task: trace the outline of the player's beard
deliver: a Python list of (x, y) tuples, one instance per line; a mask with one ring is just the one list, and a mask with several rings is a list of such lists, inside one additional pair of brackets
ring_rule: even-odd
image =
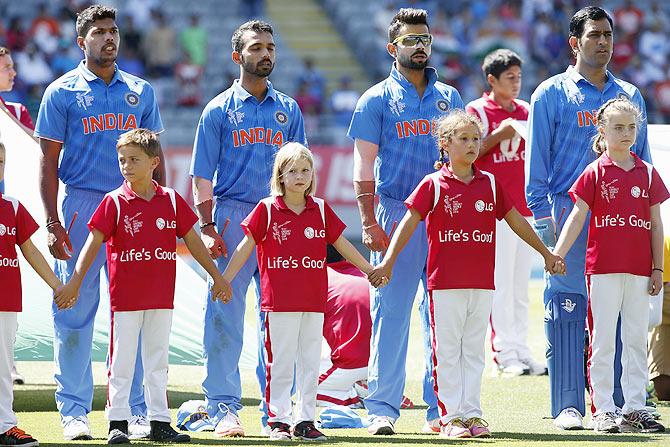
[(421, 62), (416, 62), (412, 60), (412, 57), (416, 55), (421, 53), (416, 52), (409, 56), (402, 54), (398, 54), (397, 62), (401, 66), (408, 69), (412, 69), (417, 70), (424, 69), (427, 67), (429, 60), (429, 55), (425, 52), (422, 53), (427, 57)]
[[(263, 60), (256, 63), (245, 61), (242, 57), (242, 66), (244, 71), (250, 74), (254, 75), (258, 77), (268, 77), (272, 72), (275, 64), (268, 60)], [(270, 64), (262, 64), (267, 61)]]

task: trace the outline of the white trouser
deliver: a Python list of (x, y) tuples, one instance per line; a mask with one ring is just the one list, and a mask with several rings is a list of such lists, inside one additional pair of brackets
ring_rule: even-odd
[(17, 328), (17, 312), (0, 312), (0, 434), (4, 433), (13, 427), (17, 425), (17, 421), (16, 416), (13, 411), (13, 382), (11, 376), (12, 367), (14, 362), (14, 346)]
[(151, 421), (171, 422), (167, 398), (169, 340), (173, 311), (169, 309), (155, 309), (155, 310), (112, 312), (109, 354), (108, 396), (106, 414), (109, 421), (128, 420), (132, 417), (129, 402), (129, 397), (134, 373), (138, 342), (141, 332), (141, 347), (144, 370), (144, 389), (147, 408), (147, 418)]
[(530, 357), (530, 351), (527, 344), (528, 324), (528, 307), (529, 301), (528, 288), (533, 252), (532, 248), (518, 237), (504, 220), (496, 223), (495, 285), (491, 314), (491, 341), (496, 363), (501, 364), (521, 358), (525, 359)]
[(591, 386), (591, 396), (595, 415), (605, 412), (614, 412), (616, 409), (613, 398), (615, 342), (617, 321), (621, 315), (622, 365), (621, 386), (625, 403), (622, 409), (624, 413), (645, 408), (645, 388), (648, 381), (647, 358), (646, 353), (649, 312), (648, 277), (626, 274), (595, 274), (587, 277), (587, 284), (589, 295), (588, 319), (590, 334), (589, 378)]
[(341, 405), (345, 406), (362, 404), (354, 388), (355, 383), (362, 380), (367, 380), (367, 376), (368, 370), (367, 366), (359, 368), (350, 369), (338, 368), (333, 365), (329, 358), (321, 360), (319, 380), (317, 394), (317, 401), (319, 406), (324, 406)]
[(493, 291), (477, 289), (454, 289), (452, 290), (434, 290), (431, 295), (431, 324), (435, 387), (442, 424), (447, 424), (451, 419), (459, 418), (482, 417), (480, 401), (481, 381), (485, 363), (485, 345), (486, 331), (490, 313)]
[[(323, 313), (307, 312), (266, 312), (266, 336), (267, 374), (265, 395), (268, 411), (268, 422), (297, 423), (304, 421), (314, 421), (316, 410), (316, 399), (324, 317)], [(291, 391), (295, 368), (296, 399), (295, 412), (292, 420)]]

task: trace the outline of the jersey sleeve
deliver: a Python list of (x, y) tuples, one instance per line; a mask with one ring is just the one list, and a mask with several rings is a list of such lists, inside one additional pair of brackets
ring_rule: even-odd
[(182, 238), (193, 228), (198, 219), (195, 213), (182, 197), (182, 196), (175, 191), (176, 215), (176, 231), (177, 237)]
[(268, 215), (265, 203), (260, 201), (251, 212), (240, 224), (245, 233), (249, 234), (253, 237), (256, 244), (261, 243), (267, 234), (268, 222)]
[(22, 124), (28, 128), (34, 131), (35, 127), (35, 126), (28, 110), (23, 104), (20, 104), (20, 117), (19, 119)]
[(383, 115), (382, 106), (382, 96), (374, 95), (369, 90), (359, 99), (355, 108), (347, 135), (354, 140), (359, 139), (379, 145), (381, 139)]
[(164, 129), (161, 118), (154, 90), (148, 82), (144, 88), (146, 89), (145, 98), (146, 104), (141, 117), (140, 127), (148, 129), (156, 133), (160, 133), (164, 131)]
[(325, 226), (326, 236), (326, 240), (328, 244), (333, 244), (341, 235), (346, 227), (344, 223), (337, 215), (328, 204), (324, 202)]
[(20, 202), (17, 207), (16, 220), (16, 243), (20, 246), (30, 238), (39, 228), (39, 226), (34, 219), (22, 204)]
[(589, 166), (578, 178), (569, 190), (568, 192), (573, 201), (576, 202), (577, 198), (581, 198), (591, 209), (594, 203), (596, 191), (595, 172), (593, 167)]
[(103, 240), (106, 241), (110, 239), (117, 227), (117, 209), (113, 199), (109, 196), (105, 196), (94, 212), (88, 223), (88, 227), (90, 231), (97, 230), (103, 234)]
[(427, 175), (407, 198), (404, 203), (408, 209), (414, 208), (421, 215), (422, 221), (426, 218), (428, 214), (434, 207), (434, 200), (435, 188), (434, 183)]
[(460, 94), (457, 89), (456, 89), (452, 87), (452, 93), (450, 103), (451, 109), (461, 109), (461, 110), (465, 108), (465, 105)]
[(496, 206), (496, 219), (499, 221), (503, 220), (508, 213), (514, 206), (513, 201), (502, 186), (500, 182), (496, 181), (495, 183), (496, 191), (496, 198), (495, 202)]
[(36, 123), (34, 135), (39, 138), (43, 138), (59, 142), (64, 142), (68, 118), (67, 107), (65, 103), (65, 96), (52, 84), (46, 89), (41, 102)]
[(655, 205), (663, 202), (668, 199), (670, 195), (665, 184), (655, 168), (652, 168), (651, 176), (652, 176), (649, 194), (650, 205)]
[(308, 145), (306, 134), (304, 126), (304, 121), (303, 116), (300, 109), (296, 103), (294, 103), (292, 109), (292, 116), (290, 128), (289, 130), (288, 141), (293, 142), (297, 142), (302, 144), (306, 146)]
[(209, 105), (203, 112), (197, 127), (190, 170), (190, 175), (203, 178), (212, 181), (217, 168), (220, 155), (223, 149), (221, 146), (222, 118), (220, 109)]

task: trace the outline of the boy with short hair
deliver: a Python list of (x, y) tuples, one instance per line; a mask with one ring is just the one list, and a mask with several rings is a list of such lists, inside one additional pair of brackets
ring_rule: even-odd
[(153, 171), (159, 164), (160, 145), (156, 134), (146, 129), (135, 129), (120, 136), (117, 145), (119, 167), (125, 180), (121, 187), (107, 194), (88, 222), (91, 232), (78, 259), (74, 274), (62, 292), (63, 300), (74, 305), (84, 276), (91, 265), (102, 243), (107, 242), (111, 312), (108, 395), (106, 411), (109, 422), (108, 444), (129, 443), (128, 424), (131, 414), (128, 400), (134, 371), (138, 339), (141, 334), (145, 392), (151, 429), (150, 440), (167, 442), (190, 442), (190, 436), (175, 431), (170, 425), (171, 419), (167, 401), (168, 355), (176, 272), (176, 237), (182, 238), (195, 259), (209, 274), (213, 280), (212, 297), (227, 302), (232, 295), (229, 285), (221, 276), (193, 227), (197, 218), (181, 196), (171, 189), (162, 187), (152, 180)]
[[(13, 383), (11, 374), (14, 361), (14, 345), (17, 328), (17, 317), (22, 308), (21, 274), (16, 249), (17, 244), (25, 258), (42, 279), (56, 292), (62, 285), (43, 256), (29, 239), (39, 227), (32, 217), (19, 201), (0, 193), (0, 289), (2, 293), (0, 300), (0, 445), (31, 447), (39, 445), (38, 441), (17, 427), (17, 419), (12, 409), (13, 399)], [(0, 181), (4, 176), (4, 166), (6, 153), (5, 146), (0, 142)], [(57, 299), (56, 303), (59, 309), (63, 308), (62, 301)]]
[[(515, 130), (512, 125), (514, 121), (527, 122), (529, 107), (527, 102), (517, 99), (521, 89), (522, 61), (518, 54), (508, 49), (500, 49), (492, 52), (483, 59), (482, 71), (492, 90), (466, 105), (466, 111), (478, 117), (485, 127), (479, 157), (475, 164), (480, 169), (492, 173), (510, 195), (514, 206), (526, 219), (532, 215), (526, 204), (524, 186), (525, 177), (524, 172), (525, 147), (523, 138)], [(532, 358), (527, 342), (528, 324), (528, 287), (533, 251), (513, 233), (505, 221), (498, 221), (496, 232), (497, 236), (496, 253), (495, 288), (490, 322), (491, 328), (491, 340), (494, 358), (500, 372), (506, 376), (546, 374), (546, 366)]]

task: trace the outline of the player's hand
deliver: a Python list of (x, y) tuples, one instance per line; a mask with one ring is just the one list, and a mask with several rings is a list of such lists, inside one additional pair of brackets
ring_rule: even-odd
[(650, 295), (655, 296), (659, 294), (661, 290), (663, 284), (662, 280), (663, 272), (656, 270), (652, 270), (651, 276), (649, 282), (649, 291), (648, 289)]
[(566, 268), (564, 260), (559, 256), (555, 254), (551, 253), (544, 258), (545, 264), (545, 269), (549, 274), (554, 275), (558, 274), (559, 275), (564, 275), (566, 272)]
[(66, 260), (70, 258), (73, 250), (69, 236), (65, 229), (59, 222), (51, 224), (47, 229), (48, 234), (47, 239), (48, 247), (51, 254), (54, 258), (61, 260)]
[(383, 287), (387, 285), (391, 278), (392, 272), (392, 265), (383, 261), (373, 269), (368, 275), (368, 279), (372, 286), (376, 288)]
[(387, 249), (389, 245), (390, 241), (388, 236), (380, 225), (377, 224), (362, 230), (362, 242), (365, 246), (367, 248), (372, 251), (383, 251)]
[(555, 247), (557, 241), (556, 228), (556, 224), (553, 218), (550, 216), (544, 218), (536, 219), (532, 225), (535, 232), (545, 246), (551, 249)]
[(212, 301), (220, 300), (224, 303), (230, 302), (232, 295), (232, 288), (229, 282), (224, 279), (222, 275), (217, 275), (217, 277), (213, 278), (213, 283), (211, 289), (211, 297)]
[(503, 140), (511, 139), (515, 136), (516, 131), (512, 125), (512, 121), (516, 121), (512, 118), (507, 118), (500, 122), (500, 123), (495, 132), (500, 135)]
[(221, 235), (217, 231), (214, 225), (209, 225), (201, 230), (201, 238), (211, 257), (215, 259), (222, 256), (227, 258), (228, 254), (227, 247)]
[(78, 299), (79, 295), (79, 287), (72, 280), (65, 285), (63, 285), (56, 290), (54, 294), (54, 300), (59, 310), (62, 310), (72, 308), (76, 303)]

